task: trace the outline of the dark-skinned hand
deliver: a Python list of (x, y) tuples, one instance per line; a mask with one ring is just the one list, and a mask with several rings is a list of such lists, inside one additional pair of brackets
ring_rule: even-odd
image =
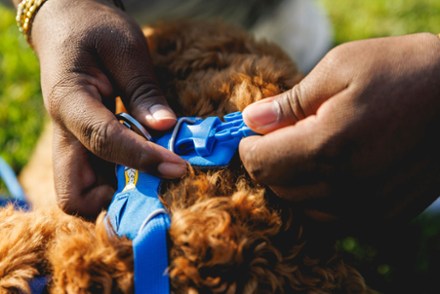
[(57, 0), (46, 2), (38, 12), (34, 20), (32, 30), (32, 43), (40, 61), (42, 90), (46, 107), (54, 122), (54, 162), (55, 186), (60, 206), (69, 213), (77, 213), (86, 217), (92, 218), (108, 205), (114, 192), (114, 168), (109, 162), (122, 164), (166, 178), (175, 178), (183, 175), (186, 170), (186, 164), (181, 158), (166, 149), (149, 142), (120, 124), (114, 116), (114, 98), (120, 95), (130, 114), (149, 129), (164, 130), (170, 128), (176, 121), (175, 115), (168, 106), (156, 83), (146, 42), (141, 30), (134, 20), (109, 2), (92, 0)]
[(341, 45), (331, 50), (315, 68), (294, 89), (275, 97), (271, 97), (249, 106), (243, 111), (244, 121), (255, 131), (265, 135), (253, 136), (240, 141), (240, 158), (252, 177), (271, 188), (277, 195), (290, 201), (295, 205), (302, 206), (311, 218), (320, 221), (346, 220), (367, 225), (372, 222), (410, 220), (440, 195), (440, 39), (433, 34), (422, 33), (412, 35), (357, 41)]

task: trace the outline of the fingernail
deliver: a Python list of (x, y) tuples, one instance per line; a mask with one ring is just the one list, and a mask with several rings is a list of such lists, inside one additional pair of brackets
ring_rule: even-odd
[(163, 105), (157, 104), (149, 108), (149, 110), (154, 120), (160, 121), (163, 120), (176, 120), (176, 117), (174, 113), (167, 107)]
[(280, 110), (278, 104), (274, 100), (270, 99), (271, 100), (265, 100), (252, 104), (245, 108), (243, 112), (243, 116), (251, 126), (256, 127), (263, 127), (269, 125), (278, 121), (279, 115)]
[(181, 164), (181, 163), (164, 162), (160, 164), (159, 164), (157, 169), (160, 174), (164, 177), (169, 178), (177, 178), (181, 177), (186, 174), (187, 170), (187, 167), (185, 163)]

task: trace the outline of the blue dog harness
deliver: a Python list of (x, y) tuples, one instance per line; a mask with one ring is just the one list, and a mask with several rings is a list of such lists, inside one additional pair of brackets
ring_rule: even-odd
[[(152, 175), (119, 165), (116, 169), (118, 184), (117, 190), (108, 209), (108, 217), (114, 229), (119, 236), (125, 236), (133, 240), (134, 264), (134, 283), (135, 293), (169, 293), (170, 289), (167, 271), (168, 265), (167, 232), (170, 225), (170, 218), (168, 213), (158, 197), (161, 179)], [(126, 113), (118, 116), (122, 123), (152, 141), (178, 154), (192, 165), (203, 168), (223, 167), (228, 165), (230, 161), (235, 154), (241, 138), (255, 134), (244, 124), (240, 111), (223, 116), (224, 122), (217, 117), (210, 117), (203, 119), (196, 117), (185, 117), (179, 118), (173, 130), (155, 138), (151, 138), (144, 128)]]

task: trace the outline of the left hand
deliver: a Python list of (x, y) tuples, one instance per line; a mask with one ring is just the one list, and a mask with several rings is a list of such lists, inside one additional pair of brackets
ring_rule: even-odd
[(348, 43), (335, 48), (292, 90), (248, 106), (243, 112), (244, 121), (255, 131), (266, 135), (249, 137), (242, 140), (240, 146), (240, 156), (250, 175), (260, 182), (269, 186), (277, 195), (303, 207), (312, 218), (323, 221), (342, 219), (361, 222), (367, 225), (374, 221), (378, 222), (407, 219), (416, 215), (440, 195), (440, 83), (440, 39), (432, 34), (416, 34), (405, 36), (365, 40)]

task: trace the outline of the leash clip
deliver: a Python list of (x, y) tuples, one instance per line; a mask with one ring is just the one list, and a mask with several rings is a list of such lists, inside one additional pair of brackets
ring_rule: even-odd
[(122, 112), (118, 114), (116, 114), (116, 118), (126, 127), (129, 129), (134, 131), (134, 132), (150, 141), (152, 140), (152, 137), (146, 129), (135, 119), (132, 116), (127, 113)]

